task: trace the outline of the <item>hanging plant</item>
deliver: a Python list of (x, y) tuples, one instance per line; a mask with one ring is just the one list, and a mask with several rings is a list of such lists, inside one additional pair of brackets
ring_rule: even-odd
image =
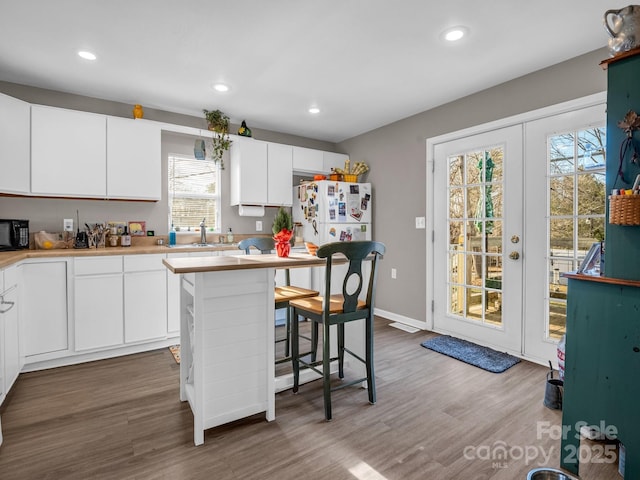
[(211, 111), (204, 109), (203, 112), (208, 125), (208, 129), (213, 132), (213, 137), (211, 141), (211, 157), (218, 165), (219, 163), (221, 169), (224, 169), (223, 156), (225, 151), (229, 149), (232, 142), (229, 137), (229, 123), (230, 119), (221, 111), (219, 109)]
[(619, 158), (619, 163), (616, 181), (616, 185), (619, 177), (624, 183), (628, 183), (624, 176), (623, 167), (623, 163), (628, 151), (632, 150), (631, 162), (637, 165), (640, 163), (640, 158), (634, 144), (633, 137), (634, 131), (640, 129), (640, 118), (635, 111), (629, 110), (624, 119), (618, 122), (618, 127), (624, 131), (626, 135), (620, 147)]

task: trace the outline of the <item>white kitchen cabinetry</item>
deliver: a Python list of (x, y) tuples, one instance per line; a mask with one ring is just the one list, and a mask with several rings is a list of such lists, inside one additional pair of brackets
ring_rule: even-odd
[(237, 205), (245, 204), (250, 205), (266, 205), (268, 198), (267, 173), (268, 169), (267, 156), (267, 142), (251, 139), (239, 138), (233, 141), (230, 150), (230, 205)]
[(91, 197), (104, 198), (106, 194), (106, 116), (78, 111), (36, 105), (32, 105), (31, 111), (31, 194), (72, 197)]
[(117, 199), (161, 200), (161, 130), (158, 123), (110, 116), (107, 120), (107, 197)]
[(167, 284), (166, 269), (161, 261), (165, 256), (161, 254), (149, 254), (147, 255), (133, 255), (124, 257), (124, 279), (125, 343), (138, 342), (163, 338), (167, 337)]
[(74, 270), (75, 274), (74, 285), (75, 351), (82, 351), (117, 346), (123, 344), (124, 332), (124, 325), (123, 316), (124, 312), (123, 281), (122, 272), (123, 266), (122, 256), (103, 256), (105, 257), (74, 258)]
[(288, 206), (292, 205), (292, 157), (293, 147), (285, 145), (244, 138), (238, 138), (232, 143), (230, 151), (230, 205), (255, 205)]
[(313, 173), (315, 174), (324, 172), (324, 168), (323, 151), (303, 147), (293, 146), (293, 170), (297, 172), (306, 173)]
[(0, 271), (0, 277), (4, 277), (4, 288), (0, 285), (0, 401), (2, 404), (3, 394), (8, 393), (18, 376), (24, 364), (24, 360), (21, 355), (20, 346), (19, 323), (18, 315), (19, 307), (18, 296), (17, 267), (10, 267), (3, 272)]
[(30, 104), (15, 98), (0, 94), (0, 172), (0, 192), (5, 193), (26, 194), (30, 193)]
[[(22, 275), (19, 316), (24, 340), (24, 355), (28, 364), (32, 356), (67, 351), (69, 347), (68, 340), (67, 283), (67, 261), (53, 260), (24, 263), (22, 267)], [(98, 303), (95, 308), (101, 308), (104, 304)]]
[(267, 174), (268, 194), (267, 204), (277, 206), (291, 206), (293, 201), (292, 192), (292, 178), (293, 166), (292, 162), (293, 154), (293, 146), (272, 143), (268, 143), (267, 154), (268, 152), (268, 170)]
[(337, 168), (344, 169), (345, 164), (345, 160), (349, 159), (349, 156), (345, 154), (330, 152), (322, 152), (323, 156), (323, 172), (327, 173), (331, 172), (333, 168)]

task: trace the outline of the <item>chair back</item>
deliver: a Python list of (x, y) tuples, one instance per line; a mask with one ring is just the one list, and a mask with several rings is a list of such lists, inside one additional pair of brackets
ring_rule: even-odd
[[(332, 259), (335, 254), (343, 254), (349, 261), (348, 271), (343, 280), (342, 293), (344, 299), (343, 308), (343, 313), (350, 313), (355, 312), (358, 306), (358, 299), (363, 287), (364, 278), (362, 270), (363, 262), (368, 261), (368, 257), (372, 255), (371, 262), (371, 272), (367, 286), (366, 301), (367, 310), (372, 309), (374, 304), (375, 289), (377, 274), (377, 263), (380, 255), (384, 254), (386, 250), (385, 245), (379, 242), (369, 241), (354, 241), (350, 242), (336, 242), (323, 245), (317, 250), (317, 257), (326, 259), (325, 298), (329, 297), (331, 293), (331, 279)], [(325, 301), (325, 310), (328, 315), (329, 302)]]
[(244, 239), (238, 243), (238, 248), (245, 251), (245, 254), (250, 254), (250, 248), (253, 247), (260, 250), (261, 254), (267, 254), (272, 253), (272, 251), (275, 247), (274, 241), (272, 237), (253, 237)]

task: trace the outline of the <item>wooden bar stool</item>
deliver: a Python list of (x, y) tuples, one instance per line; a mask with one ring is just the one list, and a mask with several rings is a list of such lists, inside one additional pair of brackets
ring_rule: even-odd
[[(323, 347), (321, 360), (315, 360), (313, 353), (309, 362), (303, 359), (299, 351), (298, 326), (295, 321), (292, 326), (292, 359), (294, 379), (293, 393), (298, 392), (300, 365), (312, 369), (323, 376), (323, 388), (325, 419), (330, 421), (332, 417), (331, 404), (331, 391), (367, 381), (369, 402), (373, 405), (376, 401), (373, 348), (373, 328), (375, 291), (378, 257), (385, 253), (386, 247), (383, 243), (368, 241), (328, 243), (322, 246), (317, 251), (318, 258), (326, 258), (325, 285), (325, 295), (290, 301), (294, 316), (303, 316), (313, 321), (312, 330), (317, 332), (318, 325), (323, 324), (322, 335)], [(340, 379), (344, 378), (344, 353), (365, 364), (366, 370), (366, 377), (355, 379), (331, 389), (330, 376), (330, 366), (332, 361), (338, 360), (338, 372)], [(345, 347), (345, 323), (365, 319), (365, 359)], [(333, 256), (343, 254), (349, 261), (348, 270), (342, 283), (342, 294), (331, 295), (331, 277)], [(337, 325), (338, 356), (331, 358), (330, 353), (330, 329), (331, 325)], [(366, 290), (362, 293), (364, 281), (362, 269), (364, 261), (368, 261), (371, 256), (371, 271)], [(314, 353), (317, 348), (317, 343), (311, 346)], [(363, 302), (359, 297), (367, 298)]]
[[(290, 285), (290, 270), (285, 268), (285, 286), (277, 286), (274, 288), (275, 302), (275, 310), (286, 308), (286, 336), (282, 339), (276, 339), (276, 343), (285, 342), (285, 357), (277, 360), (276, 363), (281, 363), (290, 360), (291, 330), (291, 314), (290, 301), (304, 298), (317, 296), (320, 293), (317, 291)], [(263, 254), (272, 253), (275, 247), (273, 238), (269, 237), (253, 237), (242, 240), (238, 244), (238, 248), (245, 251), (245, 254), (250, 254), (250, 248), (253, 247), (259, 250)]]

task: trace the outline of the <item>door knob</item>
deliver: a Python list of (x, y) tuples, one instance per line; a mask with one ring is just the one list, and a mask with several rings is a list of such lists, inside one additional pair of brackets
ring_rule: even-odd
[(520, 239), (518, 235), (513, 235), (511, 238), (511, 242), (515, 244), (517, 244), (518, 243)]
[(509, 254), (509, 258), (513, 260), (518, 260), (520, 256), (520, 254), (516, 251), (514, 251)]

